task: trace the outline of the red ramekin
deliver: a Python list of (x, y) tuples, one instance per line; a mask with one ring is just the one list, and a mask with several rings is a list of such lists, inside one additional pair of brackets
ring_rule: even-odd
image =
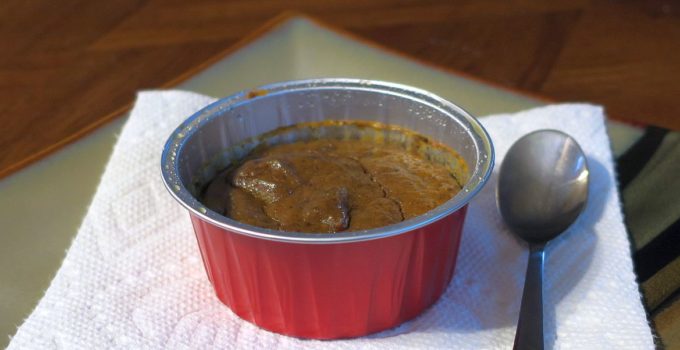
[[(452, 278), (468, 203), (486, 182), (492, 172), (494, 155), (491, 140), (477, 120), (458, 106), (426, 91), (394, 83), (349, 79), (315, 79), (274, 84), (239, 93), (213, 103), (190, 117), (172, 133), (164, 148), (161, 164), (163, 179), (170, 193), (189, 211), (208, 276), (219, 299), (242, 318), (270, 331), (298, 337), (324, 339), (355, 337), (391, 328), (418, 315), (438, 299)], [(444, 204), (425, 214), (398, 224), (362, 231), (331, 234), (311, 234), (275, 231), (240, 223), (208, 209), (196, 199), (203, 184), (233, 160), (246, 154), (253, 146), (257, 136), (283, 126), (326, 119), (339, 120), (366, 120), (402, 126), (432, 138), (455, 149), (468, 164), (467, 182), (460, 193)]]

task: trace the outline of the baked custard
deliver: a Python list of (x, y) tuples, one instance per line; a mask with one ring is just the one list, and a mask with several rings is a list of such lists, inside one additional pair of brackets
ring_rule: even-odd
[[(217, 174), (204, 189), (200, 200), (210, 209), (243, 223), (276, 230), (313, 233), (330, 233), (370, 229), (397, 223), (430, 211), (456, 195), (464, 184), (461, 174), (467, 173), (466, 164), (455, 151), (428, 138), (406, 129), (376, 123), (346, 122), (306, 123), (304, 128), (344, 128), (350, 125), (359, 130), (371, 129), (370, 136), (317, 138), (280, 143), (263, 142), (242, 159)], [(289, 133), (295, 126), (283, 128)], [(280, 134), (276, 131), (270, 135)]]

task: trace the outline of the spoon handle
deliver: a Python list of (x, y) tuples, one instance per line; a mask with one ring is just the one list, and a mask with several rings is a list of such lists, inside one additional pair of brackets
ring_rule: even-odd
[(514, 349), (520, 350), (529, 349), (544, 349), (543, 322), (543, 304), (542, 289), (544, 262), (544, 244), (538, 244), (532, 243), (530, 246), (530, 252), (519, 318), (514, 344)]

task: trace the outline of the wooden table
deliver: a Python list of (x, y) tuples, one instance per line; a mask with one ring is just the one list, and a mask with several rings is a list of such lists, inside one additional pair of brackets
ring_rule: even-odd
[(588, 101), (606, 106), (609, 114), (620, 118), (680, 130), (680, 9), (680, 3), (668, 1), (632, 2), (594, 1), (392, 1), (388, 0), (352, 1), (341, 0), (323, 1), (303, 0), (292, 2), (264, 1), (173, 1), (136, 0), (98, 1), (76, 0), (48, 1), (7, 0), (0, 3), (0, 115), (3, 124), (0, 142), (0, 178), (44, 156), (120, 115), (132, 102), (135, 91), (146, 88), (168, 87), (266, 22), (286, 10), (301, 11), (336, 26), (435, 65), (456, 69), (487, 80), (561, 101)]

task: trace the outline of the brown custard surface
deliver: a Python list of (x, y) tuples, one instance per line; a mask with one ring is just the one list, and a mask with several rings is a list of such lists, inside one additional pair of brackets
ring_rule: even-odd
[(319, 139), (278, 145), (256, 149), (237, 166), (229, 168), (218, 175), (209, 183), (203, 194), (203, 203), (213, 210), (241, 222), (261, 227), (286, 231), (307, 232), (333, 232), (362, 230), (393, 224), (422, 214), (442, 204), (456, 194), (462, 188), (446, 166), (429, 161), (418, 154), (393, 144), (379, 144), (366, 140), (349, 140)]

